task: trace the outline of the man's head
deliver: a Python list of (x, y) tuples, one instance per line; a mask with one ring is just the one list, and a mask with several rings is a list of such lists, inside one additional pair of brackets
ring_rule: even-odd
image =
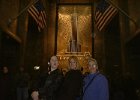
[(90, 73), (96, 73), (98, 70), (98, 65), (96, 60), (92, 58), (91, 57), (88, 61), (88, 68)]
[(52, 70), (53, 70), (57, 69), (59, 64), (58, 65), (58, 60), (56, 56), (52, 56), (50, 60), (51, 71)]

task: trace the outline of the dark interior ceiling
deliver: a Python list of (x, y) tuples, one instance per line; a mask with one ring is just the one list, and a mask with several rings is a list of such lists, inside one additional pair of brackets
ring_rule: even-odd
[(49, 0), (49, 2), (54, 3), (54, 2), (63, 3), (86, 3), (97, 2), (101, 0)]

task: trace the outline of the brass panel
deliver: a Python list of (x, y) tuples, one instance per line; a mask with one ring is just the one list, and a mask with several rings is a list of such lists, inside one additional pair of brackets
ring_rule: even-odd
[[(70, 44), (70, 40), (72, 32), (72, 22), (71, 18), (73, 13), (75, 13), (77, 14), (77, 30), (76, 28), (77, 32), (77, 41), (81, 46), (81, 52), (90, 52), (91, 54), (92, 44), (92, 30), (91, 13), (91, 7), (89, 6), (84, 6), (79, 5), (75, 6), (61, 6), (59, 7), (58, 24), (58, 28), (57, 45), (57, 54), (63, 53), (69, 51), (67, 50)], [(74, 9), (76, 9), (75, 12), (74, 11)]]
[[(69, 56), (74, 55), (76, 54), (78, 57), (80, 53), (80, 57), (85, 57), (85, 53), (87, 53), (87, 51), (90, 55), (92, 51), (92, 23), (91, 10), (91, 6), (89, 5), (60, 5), (58, 11), (58, 26), (57, 43), (57, 55), (59, 55), (62, 60), (62, 56), (68, 59)], [(76, 49), (75, 51), (71, 51), (71, 49), (69, 49), (74, 47), (71, 47), (71, 41), (74, 41)], [(61, 65), (65, 65), (66, 62), (60, 62), (64, 64)], [(81, 60), (85, 58), (80, 58)], [(77, 52), (79, 53), (74, 53)], [(77, 49), (78, 47), (78, 51)]]

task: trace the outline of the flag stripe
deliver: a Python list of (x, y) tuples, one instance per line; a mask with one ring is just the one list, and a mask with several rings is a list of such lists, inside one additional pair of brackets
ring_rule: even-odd
[(46, 14), (44, 10), (43, 12), (43, 20), (45, 27), (46, 25)]
[(95, 19), (96, 27), (97, 27), (99, 31), (103, 30), (103, 29), (111, 20), (118, 11), (115, 7), (108, 3), (104, 0), (102, 0), (98, 5), (95, 12)]
[(106, 15), (106, 13), (107, 15), (110, 9), (110, 6), (102, 15), (101, 12), (99, 16), (97, 16), (98, 23), (97, 24), (101, 22), (102, 20)]
[(104, 22), (103, 26), (105, 26), (105, 23), (107, 23), (112, 19), (114, 14), (116, 11), (112, 11), (109, 15), (110, 16), (106, 17), (106, 21), (105, 19)]
[(106, 14), (102, 19), (101, 23), (99, 23), (98, 27), (99, 25), (99, 29), (100, 27), (104, 27), (107, 22), (109, 22), (109, 21), (112, 17), (114, 13), (115, 15), (116, 10), (112, 9), (109, 9), (111, 10), (107, 13)]
[[(112, 17), (114, 13), (112, 13), (107, 17), (106, 21), (105, 19), (103, 24), (104, 25), (102, 25), (99, 27), (101, 31), (104, 27), (105, 27), (106, 23), (110, 21), (108, 20), (112, 20), (110, 19), (114, 17)], [(115, 12), (114, 10), (113, 12)]]
[[(110, 18), (111, 16), (109, 17), (109, 15), (112, 15), (115, 12), (113, 11), (114, 9), (109, 9), (109, 11), (107, 13), (104, 13), (104, 15), (100, 18), (100, 20), (98, 21), (97, 26), (99, 22), (101, 22), (102, 25), (105, 19), (106, 20), (107, 17), (109, 17)], [(102, 20), (100, 21), (100, 20)]]
[[(112, 16), (108, 16), (111, 15), (113, 15), (114, 14), (116, 10), (112, 9), (114, 8), (109, 7), (106, 11), (102, 16), (100, 14), (100, 18), (99, 16), (97, 20), (99, 20), (97, 24), (98, 27), (99, 25), (99, 29), (103, 24), (104, 27), (105, 23), (107, 23)], [(107, 19), (106, 20), (106, 18), (107, 18)]]
[(30, 7), (32, 8), (28, 9), (28, 11), (33, 18), (35, 19), (36, 23), (38, 23), (38, 15), (39, 15), (37, 11), (35, 11), (37, 10), (33, 8), (35, 7)]
[(41, 29), (43, 29), (46, 25), (46, 15), (43, 5), (40, 1), (40, 0), (39, 1), (30, 7), (29, 7), (28, 11), (31, 16), (33, 17), (36, 22), (38, 26), (38, 30), (41, 31)]

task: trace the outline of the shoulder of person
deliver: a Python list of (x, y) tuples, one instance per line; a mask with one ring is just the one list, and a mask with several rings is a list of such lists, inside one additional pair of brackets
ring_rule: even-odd
[(59, 69), (57, 69), (53, 71), (55, 75), (56, 74), (60, 74), (59, 75), (63, 74), (61, 70)]
[(97, 77), (98, 77), (99, 80), (107, 80), (106, 76), (100, 73)]

